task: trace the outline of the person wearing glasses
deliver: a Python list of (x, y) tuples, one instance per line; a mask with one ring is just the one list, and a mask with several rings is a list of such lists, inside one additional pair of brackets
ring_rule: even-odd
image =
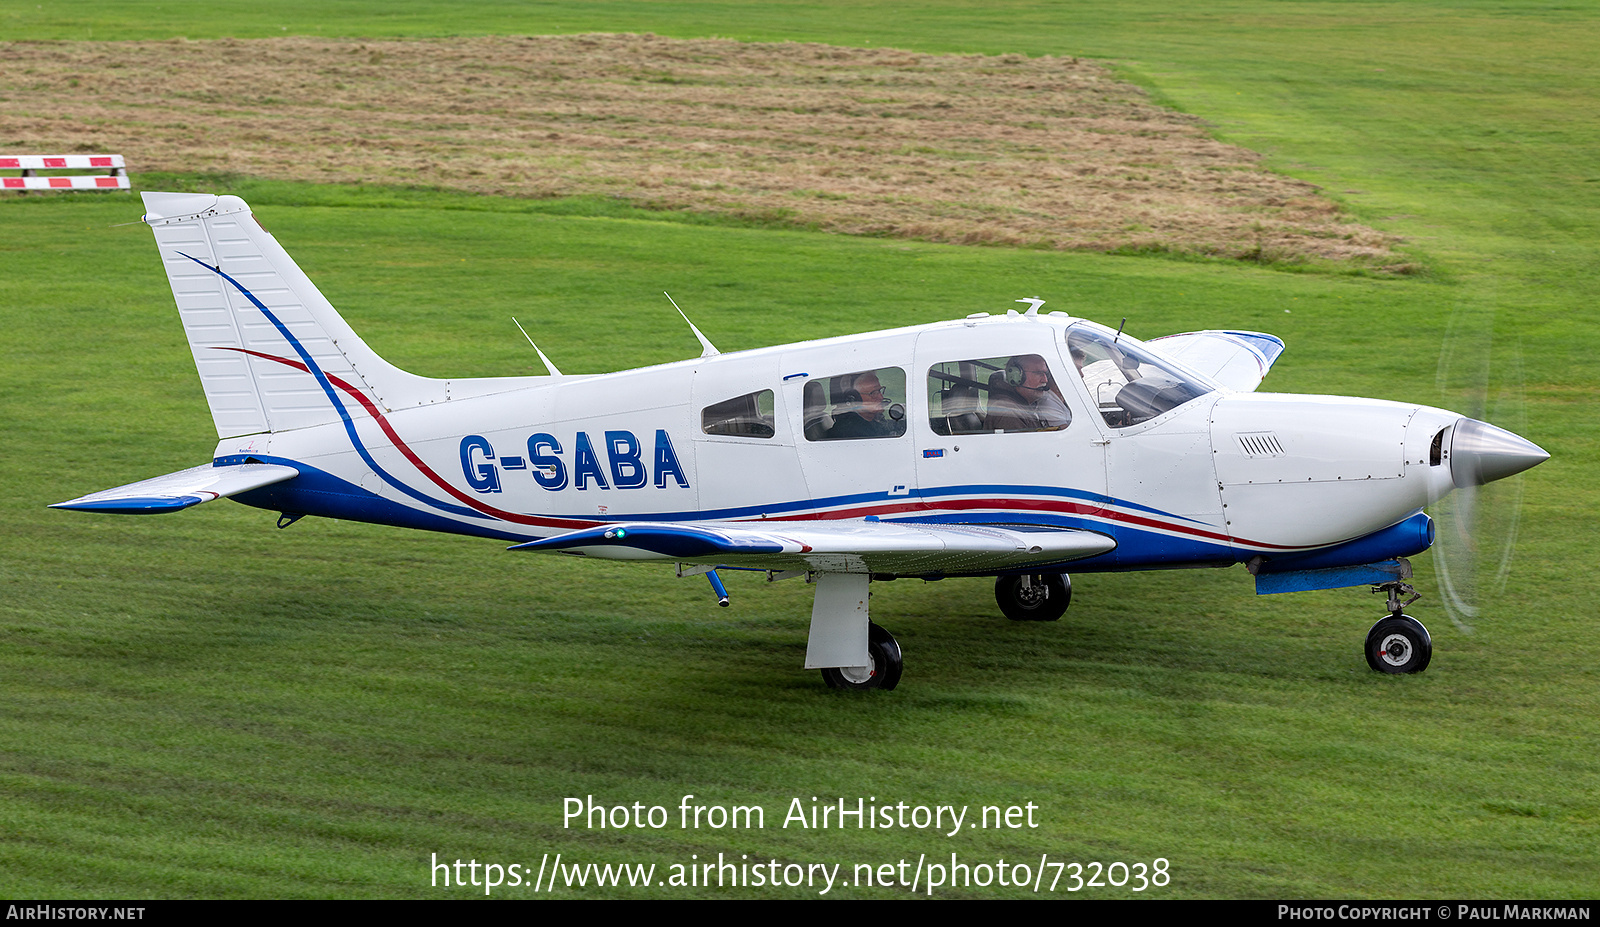
[(903, 414), (897, 418), (889, 414), (890, 402), (875, 370), (857, 375), (845, 397), (847, 411), (835, 415), (834, 424), (826, 438), (831, 439), (898, 437), (905, 433), (905, 422)]

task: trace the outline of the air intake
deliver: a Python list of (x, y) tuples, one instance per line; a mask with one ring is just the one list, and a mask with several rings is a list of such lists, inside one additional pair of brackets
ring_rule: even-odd
[(1274, 432), (1236, 434), (1235, 438), (1244, 456), (1248, 458), (1268, 458), (1285, 456), (1285, 451)]

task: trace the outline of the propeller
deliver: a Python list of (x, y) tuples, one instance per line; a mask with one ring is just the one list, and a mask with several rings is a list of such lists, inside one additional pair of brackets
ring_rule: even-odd
[(1454, 626), (1469, 634), (1490, 597), (1503, 593), (1513, 558), (1523, 496), (1522, 472), (1550, 457), (1541, 447), (1519, 436), (1526, 428), (1523, 370), (1520, 345), (1496, 349), (1493, 337), (1493, 310), (1458, 307), (1452, 314), (1438, 365), (1437, 380), (1443, 407), (1464, 413), (1445, 437), (1454, 488), (1429, 506), (1437, 527), (1433, 561), (1441, 600)]

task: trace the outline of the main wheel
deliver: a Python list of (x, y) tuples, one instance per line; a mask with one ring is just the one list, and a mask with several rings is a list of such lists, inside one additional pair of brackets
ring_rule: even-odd
[(1367, 661), (1373, 670), (1389, 674), (1402, 674), (1417, 673), (1426, 669), (1431, 660), (1431, 638), (1425, 627), (1415, 619), (1402, 614), (1380, 620), (1371, 629), (1366, 639), (1365, 652)]
[(1057, 621), (1070, 604), (1071, 594), (1070, 579), (1065, 573), (1033, 574), (1029, 587), (1023, 587), (1023, 577), (1015, 575), (997, 577), (995, 589), (996, 600), (1003, 614), (1013, 621)]
[(897, 686), (903, 671), (903, 657), (898, 641), (887, 631), (874, 623), (869, 623), (868, 665), (859, 667), (822, 668), (821, 672), (824, 679), (831, 688), (857, 690), (877, 689), (892, 690)]

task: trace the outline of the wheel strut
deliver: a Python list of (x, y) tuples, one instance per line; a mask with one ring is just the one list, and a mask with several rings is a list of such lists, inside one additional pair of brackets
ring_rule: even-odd
[[(1401, 571), (1395, 580), (1372, 584), (1372, 593), (1382, 592), (1387, 594), (1386, 607), (1392, 617), (1401, 617), (1405, 607), (1420, 599), (1422, 597), (1408, 581), (1413, 575), (1409, 561), (1405, 558), (1396, 558), (1401, 566)], [(1401, 596), (1409, 596), (1402, 601)]]
[(1389, 616), (1380, 620), (1369, 630), (1364, 648), (1367, 661), (1372, 670), (1388, 674), (1408, 674), (1422, 672), (1430, 664), (1432, 651), (1431, 636), (1421, 622), (1403, 613), (1403, 608), (1422, 597), (1408, 581), (1413, 574), (1409, 561), (1404, 558), (1396, 558), (1401, 568), (1395, 579), (1372, 585), (1372, 591), (1385, 593)]

